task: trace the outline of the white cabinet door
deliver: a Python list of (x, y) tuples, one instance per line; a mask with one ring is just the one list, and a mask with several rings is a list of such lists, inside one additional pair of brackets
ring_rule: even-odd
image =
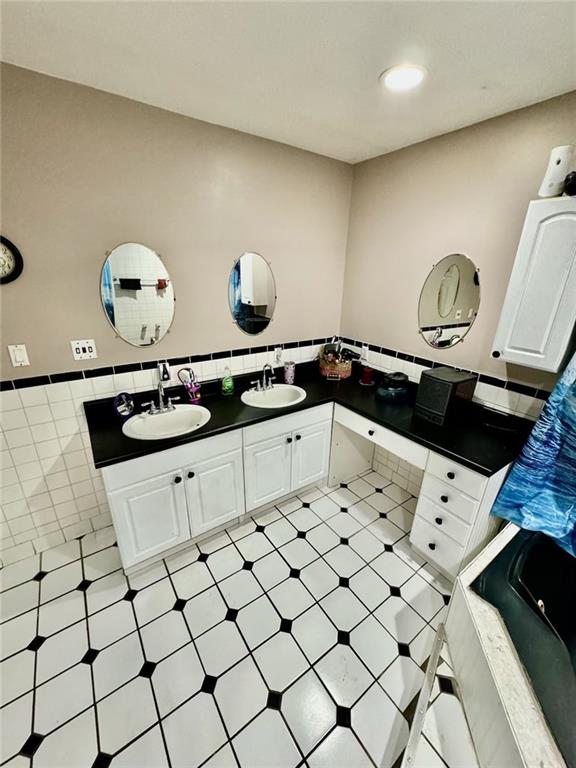
[(242, 458), (241, 448), (197, 463), (185, 470), (186, 493), (192, 536), (197, 536), (244, 514), (244, 492)]
[(576, 198), (561, 197), (552, 199), (532, 201), (529, 206), (498, 326), (492, 353), (493, 357), (517, 364), (550, 371), (558, 371), (566, 355), (576, 322)]
[(128, 567), (186, 541), (191, 537), (187, 511), (183, 477), (181, 472), (177, 471), (155, 477), (109, 494), (109, 501), (121, 556), (124, 567)]
[(327, 421), (322, 423), (301, 429), (293, 434), (292, 479), (292, 491), (318, 481), (327, 476), (330, 450), (331, 422)]
[(292, 445), (293, 439), (291, 433), (287, 433), (245, 447), (244, 456), (246, 507), (248, 511), (266, 504), (290, 492), (291, 488)]

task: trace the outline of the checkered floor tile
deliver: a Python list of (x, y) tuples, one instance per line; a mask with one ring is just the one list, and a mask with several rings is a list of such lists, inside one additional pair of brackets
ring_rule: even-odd
[[(411, 714), (437, 627), (445, 612), (451, 586), (410, 549), (408, 536), (414, 499), (396, 503), (393, 485), (372, 471), (360, 482), (309, 491), (131, 576), (123, 575), (113, 530), (107, 528), (0, 571), (2, 736), (0, 760), (11, 768), (61, 766), (74, 768), (217, 767), (263, 768), (397, 766), (407, 741)], [(434, 751), (434, 731), (427, 742)]]

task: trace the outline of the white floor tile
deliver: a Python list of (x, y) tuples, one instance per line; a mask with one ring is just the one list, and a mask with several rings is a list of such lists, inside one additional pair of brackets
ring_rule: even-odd
[(279, 632), (256, 650), (254, 654), (254, 658), (270, 689), (281, 692), (301, 674), (308, 668), (308, 662), (290, 635), (284, 632)]
[(251, 518), (247, 518), (249, 519), (244, 520), (239, 524), (234, 526), (227, 531), (229, 536), (232, 541), (236, 541), (250, 534), (256, 529), (256, 524)]
[(426, 625), (410, 643), (410, 654), (412, 659), (420, 666), (430, 655), (434, 641), (435, 636), (435, 632), (430, 626)]
[(426, 714), (423, 731), (426, 737), (448, 765), (452, 768), (474, 768), (478, 763), (461, 703), (454, 695), (441, 694), (430, 706)]
[(409, 540), (409, 535), (406, 535), (394, 543), (394, 553), (415, 571), (425, 564), (425, 560), (418, 554), (414, 550)]
[(298, 496), (302, 502), (310, 504), (317, 500), (323, 496), (323, 492), (316, 488), (308, 490), (303, 493), (299, 493)]
[[(18, 585), (30, 580), (34, 575), (40, 571), (40, 556), (34, 556), (13, 564), (6, 566), (0, 570), (0, 591), (4, 591)], [(4, 619), (4, 613), (1, 618)]]
[(197, 637), (223, 620), (228, 609), (216, 586), (213, 586), (188, 601), (184, 609), (184, 614), (193, 637)]
[(386, 517), (404, 531), (409, 532), (412, 527), (414, 516), (406, 509), (400, 505), (391, 510)]
[(355, 573), (365, 567), (365, 562), (350, 546), (341, 544), (324, 555), (324, 559), (333, 569), (339, 576), (346, 577), (350, 577)]
[(56, 598), (42, 605), (39, 610), (39, 634), (43, 636), (48, 636), (85, 618), (85, 614), (84, 593), (77, 591), (73, 591)]
[[(379, 517), (379, 511), (364, 500), (356, 503), (349, 507), (348, 512), (354, 518), (363, 526), (368, 525)], [(371, 493), (373, 493), (373, 489), (371, 489)]]
[(174, 651), (188, 643), (190, 638), (182, 613), (178, 611), (171, 611), (142, 628), (140, 633), (144, 647), (146, 659), (154, 662), (158, 662)]
[(164, 578), (168, 572), (163, 560), (149, 565), (147, 567), (135, 573), (130, 575), (128, 580), (130, 588), (137, 590), (140, 590)]
[(359, 660), (350, 647), (343, 645), (337, 645), (315, 665), (316, 671), (339, 706), (351, 707), (362, 695), (372, 682), (372, 677), (365, 667)]
[(379, 676), (394, 660), (398, 654), (398, 646), (396, 641), (382, 626), (377, 620), (370, 615), (350, 633), (350, 642), (352, 647), (375, 676)]
[(317, 600), (323, 597), (338, 586), (338, 576), (330, 566), (322, 559), (318, 559), (307, 566), (301, 571), (300, 576), (301, 581)]
[(426, 738), (423, 735), (419, 740), (413, 764), (415, 768), (446, 768), (446, 764), (432, 747)]
[(340, 537), (325, 523), (324, 523), (309, 531), (306, 538), (308, 542), (319, 554), (323, 554), (338, 545)]
[(292, 524), (297, 531), (308, 531), (321, 523), (322, 521), (310, 508), (300, 508), (287, 516), (286, 520)]
[(371, 562), (370, 565), (389, 585), (399, 587), (409, 580), (414, 575), (414, 571), (407, 565), (393, 552), (384, 552)]
[(90, 666), (83, 664), (77, 665), (37, 688), (36, 692), (34, 729), (37, 733), (46, 734), (74, 717), (84, 710), (92, 706), (93, 702), (91, 683)]
[(192, 545), (166, 558), (165, 561), (167, 568), (170, 573), (174, 573), (183, 568), (196, 562), (198, 557), (199, 551), (197, 545)]
[(382, 489), (387, 486), (391, 484), (390, 481), (377, 472), (372, 471), (366, 474), (362, 475), (362, 479), (372, 485), (376, 488)]
[(391, 768), (405, 747), (408, 739), (409, 729), (406, 721), (379, 685), (375, 683), (356, 705), (352, 712), (352, 727), (376, 764), (382, 768)]
[(119, 571), (108, 575), (92, 583), (86, 592), (88, 611), (90, 614), (105, 608), (123, 598), (129, 588), (126, 578), (123, 572)]
[(37, 652), (36, 684), (38, 685), (71, 666), (80, 662), (88, 649), (88, 640), (85, 622), (80, 622), (45, 640)]
[(266, 526), (266, 535), (275, 547), (279, 547), (295, 538), (297, 534), (297, 530), (284, 517)]
[(215, 552), (230, 544), (231, 540), (226, 530), (219, 532), (200, 541), (197, 546), (201, 552), (208, 554)]
[(428, 563), (425, 563), (419, 571), (419, 575), (442, 594), (450, 596), (453, 590), (453, 584), (445, 577), (441, 574)]
[(45, 603), (76, 588), (83, 579), (81, 560), (77, 561), (47, 573), (40, 583), (40, 602)]
[(407, 491), (394, 483), (392, 483), (383, 489), (383, 494), (388, 496), (399, 504), (404, 502), (410, 498), (411, 494)]
[(36, 635), (36, 630), (37, 612), (32, 610), (0, 625), (0, 652), (3, 659), (15, 653), (24, 649)]
[(134, 615), (134, 611), (131, 603), (123, 599), (107, 608), (90, 616), (88, 622), (90, 637), (90, 643), (95, 649), (100, 649), (106, 646), (122, 637), (135, 631), (137, 626)]
[(268, 690), (252, 658), (247, 657), (233, 667), (218, 680), (214, 694), (229, 734), (232, 736), (251, 719), (266, 706)]
[(94, 687), (97, 700), (102, 698), (132, 678), (138, 675), (144, 661), (138, 633), (132, 633), (100, 652), (92, 665), (94, 680)]
[(425, 624), (424, 620), (407, 604), (401, 598), (397, 597), (391, 596), (373, 614), (382, 624), (399, 642), (406, 643), (410, 643), (417, 633), (421, 631)]
[(31, 693), (16, 700), (4, 708), (0, 720), (0, 759), (2, 763), (12, 756), (18, 753), (28, 737), (30, 736), (31, 730), (33, 703), (33, 694)]
[(253, 649), (269, 638), (273, 634), (278, 630), (280, 623), (280, 617), (267, 596), (263, 595), (240, 610), (236, 619), (236, 623), (249, 647)]
[(311, 508), (316, 515), (323, 520), (327, 520), (331, 517), (339, 512), (341, 505), (339, 504), (329, 496), (323, 496), (323, 497), (315, 501), (311, 504)]
[[(80, 541), (73, 540), (49, 549), (42, 553), (42, 571), (50, 571), (56, 568), (60, 567), (80, 558), (81, 554), (80, 549)], [(91, 578), (89, 575), (85, 578)]]
[(358, 502), (358, 497), (346, 488), (338, 488), (327, 495), (327, 498), (334, 502), (339, 508), (348, 508)]
[(306, 656), (309, 662), (313, 663), (330, 648), (334, 645), (337, 639), (337, 631), (333, 625), (319, 606), (313, 606), (294, 621), (291, 632)]
[(292, 619), (302, 613), (313, 603), (313, 599), (309, 593), (298, 579), (294, 578), (290, 578), (275, 587), (268, 593), (270, 598), (283, 618)]
[(0, 664), (0, 705), (3, 706), (12, 700), (32, 689), (34, 685), (34, 653), (24, 650), (1, 663)]
[(368, 614), (368, 610), (358, 599), (350, 589), (343, 587), (339, 587), (320, 601), (322, 607), (332, 620), (338, 629), (345, 631), (349, 631), (361, 621)]
[(253, 562), (257, 560), (272, 551), (273, 547), (266, 537), (265, 533), (259, 532), (255, 532), (235, 542), (244, 560)]
[(296, 496), (276, 505), (277, 509), (284, 515), (287, 515), (294, 511), (302, 506), (302, 501)]
[(116, 535), (113, 526), (109, 526), (100, 530), (87, 534), (82, 538), (80, 543), (83, 556), (85, 557), (96, 552), (113, 545), (116, 540)]
[[(188, 599), (201, 592), (215, 583), (205, 562), (194, 562), (185, 566), (172, 574), (172, 581), (178, 597), (184, 599)], [(167, 560), (167, 564), (170, 569), (170, 564)]]
[(166, 739), (173, 766), (198, 766), (222, 746), (226, 740), (226, 735), (212, 696), (204, 693), (200, 693), (166, 718), (163, 724)]
[(129, 741), (135, 738), (156, 721), (156, 713), (149, 680), (139, 677), (104, 699), (97, 704), (100, 741), (102, 751), (112, 754)]
[(397, 506), (397, 502), (391, 499), (382, 493), (375, 493), (365, 499), (365, 503), (374, 508), (377, 512), (386, 514)]
[(340, 537), (349, 538), (361, 529), (361, 524), (351, 515), (347, 512), (340, 512), (327, 520), (327, 525)]
[(112, 764), (113, 768), (168, 768), (168, 762), (160, 728), (156, 726), (144, 734), (124, 750), (114, 757)]
[(262, 594), (262, 589), (253, 574), (249, 571), (245, 570), (241, 570), (219, 583), (220, 588), (226, 602), (229, 607), (239, 609)]
[(91, 709), (75, 718), (46, 738), (41, 744), (34, 756), (34, 766), (41, 768), (78, 768), (78, 766), (92, 766), (98, 752), (94, 711)]
[(281, 547), (279, 551), (292, 568), (299, 569), (303, 568), (318, 557), (317, 553), (306, 540), (297, 538)]
[(349, 545), (368, 563), (384, 551), (384, 544), (369, 531), (363, 528), (349, 539)]
[(402, 712), (408, 705), (419, 692), (422, 686), (424, 679), (424, 674), (412, 659), (404, 656), (398, 656), (384, 672), (379, 679), (379, 683), (388, 695)]
[(204, 679), (204, 673), (197, 653), (192, 643), (189, 643), (159, 663), (155, 669), (151, 678), (157, 701), (160, 715), (164, 716), (180, 704), (198, 692)]
[(301, 755), (279, 713), (270, 709), (266, 709), (239, 734), (233, 740), (234, 747), (242, 768), (294, 768), (301, 760)]
[(141, 626), (151, 621), (172, 608), (176, 600), (176, 595), (169, 580), (165, 579), (145, 588), (139, 591), (135, 597), (133, 603), (137, 618), (138, 624)]
[(388, 586), (370, 567), (366, 566), (350, 578), (350, 588), (359, 599), (372, 611), (385, 600), (391, 594)]
[[(95, 580), (109, 573), (122, 568), (118, 547), (110, 547), (85, 558), (84, 559), (84, 570), (85, 578), (89, 580)], [(43, 559), (46, 554), (44, 552)]]
[(374, 486), (362, 478), (359, 478), (349, 483), (348, 484), (348, 489), (351, 491), (361, 499), (365, 498), (367, 496), (371, 495), (374, 491)]
[(369, 531), (385, 544), (393, 545), (397, 541), (405, 535), (403, 531), (387, 519), (378, 519), (368, 526), (367, 530)]
[(272, 506), (270, 509), (262, 511), (256, 514), (253, 519), (260, 525), (267, 526), (273, 522), (281, 518), (282, 516), (279, 510)]
[(197, 639), (196, 646), (208, 675), (217, 676), (234, 664), (248, 653), (246, 646), (236, 626), (231, 621), (224, 621)]
[(216, 753), (203, 764), (202, 768), (237, 768), (237, 763), (233, 752), (229, 744), (226, 744), (219, 749)]
[(445, 605), (441, 595), (435, 588), (430, 585), (418, 574), (414, 574), (406, 583), (402, 585), (402, 596), (426, 621), (430, 621)]
[(22, 584), (0, 594), (0, 617), (3, 623), (32, 609), (38, 606), (39, 598), (39, 584), (35, 581), (29, 581)]
[(337, 727), (330, 734), (313, 752), (307, 761), (310, 768), (373, 768), (373, 764), (350, 729)]
[(253, 567), (253, 573), (261, 585), (263, 589), (268, 590), (288, 577), (290, 568), (278, 553), (274, 551), (255, 563)]
[(297, 742), (304, 754), (308, 754), (336, 723), (336, 707), (316, 674), (311, 669), (291, 686), (283, 696), (281, 709)]

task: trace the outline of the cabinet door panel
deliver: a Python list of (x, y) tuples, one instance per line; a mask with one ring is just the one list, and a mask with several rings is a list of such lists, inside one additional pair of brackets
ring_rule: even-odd
[[(220, 456), (196, 463), (186, 470), (186, 489), (192, 536), (197, 536), (244, 514), (244, 502), (242, 452), (238, 449)], [(192, 472), (194, 477), (188, 477)]]
[(244, 448), (246, 491), (246, 505), (248, 511), (268, 503), (290, 492), (291, 486), (292, 443), (287, 441), (292, 439), (290, 434), (284, 434)]
[(331, 430), (331, 422), (326, 422), (299, 430), (294, 434), (292, 470), (292, 491), (318, 481), (325, 477), (328, 472)]
[(571, 198), (557, 198), (552, 200), (532, 201), (528, 210), (494, 343), (494, 350), (501, 359), (523, 365), (553, 371), (558, 371), (566, 353), (576, 318), (576, 202)]
[(182, 477), (180, 471), (159, 476), (110, 494), (109, 499), (112, 514), (117, 532), (118, 543), (124, 566), (127, 567), (160, 553), (191, 538), (183, 482), (175, 482), (176, 477)]

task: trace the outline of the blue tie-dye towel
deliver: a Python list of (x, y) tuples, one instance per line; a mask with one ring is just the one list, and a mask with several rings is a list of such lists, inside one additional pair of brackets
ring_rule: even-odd
[(533, 430), (502, 488), (492, 509), (492, 514), (511, 521), (525, 529), (541, 532), (555, 539), (558, 544), (576, 557), (576, 356), (575, 354), (550, 396)]

